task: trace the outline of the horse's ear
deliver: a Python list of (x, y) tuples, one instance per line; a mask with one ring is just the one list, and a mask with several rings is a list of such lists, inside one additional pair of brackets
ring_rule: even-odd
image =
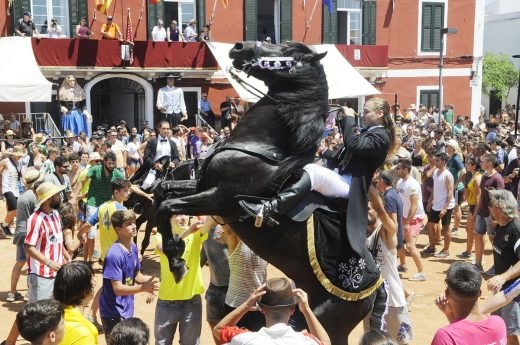
[(327, 54), (327, 52), (322, 52), (324, 53), (312, 53), (304, 54), (303, 59), (304, 61), (309, 62), (313, 62), (318, 61), (324, 58)]

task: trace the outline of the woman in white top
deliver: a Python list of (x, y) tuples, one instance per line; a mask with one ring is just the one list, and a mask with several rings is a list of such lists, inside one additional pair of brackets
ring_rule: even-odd
[(138, 135), (134, 134), (130, 136), (129, 142), (127, 145), (128, 153), (127, 176), (131, 177), (135, 172), (139, 166), (141, 160), (141, 156), (139, 150), (139, 140)]
[[(243, 242), (232, 232), (228, 225), (223, 225), (221, 238), (223, 243), (227, 245), (229, 254), (228, 259), (230, 271), (229, 283), (225, 301), (227, 314), (245, 302), (256, 289), (266, 282), (267, 276), (267, 262), (258, 256)], [(265, 326), (265, 317), (258, 311), (247, 313), (236, 326), (245, 328), (251, 331), (256, 331)]]
[[(407, 344), (413, 340), (413, 335), (411, 322), (408, 313), (408, 309), (403, 287), (397, 269), (397, 224), (386, 212), (382, 201), (376, 189), (371, 185), (369, 192), (371, 203), (369, 204), (367, 238), (366, 244), (374, 257), (380, 268), (388, 296), (387, 304), (388, 306), (387, 312), (384, 317), (388, 332), (400, 345)], [(365, 330), (368, 330), (370, 316), (367, 316), (364, 321)]]

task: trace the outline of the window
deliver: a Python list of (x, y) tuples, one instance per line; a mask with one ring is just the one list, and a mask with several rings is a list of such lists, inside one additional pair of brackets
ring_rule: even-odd
[(420, 93), (420, 104), (423, 105), (428, 108), (431, 106), (434, 106), (438, 108), (439, 104), (439, 91), (437, 90), (421, 90)]
[(444, 3), (436, 2), (422, 2), (421, 43), (421, 51), (426, 52), (440, 52), (440, 30), (444, 27), (445, 5)]
[(69, 15), (68, 0), (53, 0), (49, 1), (45, 0), (32, 0), (32, 8), (33, 20), (40, 34), (45, 34), (47, 31), (47, 25), (50, 25), (52, 17), (56, 18), (58, 23), (62, 29), (62, 37), (70, 37), (69, 26)]
[(338, 18), (337, 23), (338, 27), (337, 32), (338, 38), (337, 40), (339, 44), (360, 45), (362, 44), (362, 4), (361, 0), (338, 0), (337, 4)]
[[(165, 26), (168, 28), (172, 20), (177, 21), (179, 27), (183, 30), (188, 26), (190, 20), (197, 19), (196, 13), (195, 0), (180, 0), (174, 1), (164, 0), (164, 10)], [(198, 23), (197, 27), (200, 27), (206, 23)]]

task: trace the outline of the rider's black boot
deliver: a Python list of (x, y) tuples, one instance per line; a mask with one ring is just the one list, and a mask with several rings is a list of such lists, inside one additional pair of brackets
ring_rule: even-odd
[(303, 172), (301, 179), (290, 187), (279, 193), (274, 199), (267, 201), (251, 202), (253, 201), (240, 200), (239, 203), (249, 214), (255, 215), (255, 227), (261, 227), (265, 220), (267, 225), (272, 226), (278, 225), (280, 223), (272, 216), (280, 215), (284, 215), (302, 199), (307, 193), (311, 191), (311, 180), (309, 176), (306, 172)]

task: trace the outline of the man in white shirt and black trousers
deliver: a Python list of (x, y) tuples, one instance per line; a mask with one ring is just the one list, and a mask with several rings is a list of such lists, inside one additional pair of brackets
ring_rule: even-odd
[(171, 131), (169, 122), (162, 120), (159, 125), (159, 134), (157, 138), (149, 141), (146, 146), (143, 157), (143, 164), (130, 180), (134, 183), (144, 178), (143, 184), (141, 186), (145, 191), (157, 177), (165, 171), (168, 166), (174, 168), (180, 163), (179, 156), (176, 144), (171, 140), (170, 135)]
[(172, 128), (179, 125), (183, 121), (185, 121), (188, 117), (185, 104), (183, 90), (174, 86), (175, 78), (178, 78), (173, 74), (168, 74), (166, 77), (167, 85), (159, 89), (158, 93), (156, 106), (164, 115), (164, 120), (168, 121)]

